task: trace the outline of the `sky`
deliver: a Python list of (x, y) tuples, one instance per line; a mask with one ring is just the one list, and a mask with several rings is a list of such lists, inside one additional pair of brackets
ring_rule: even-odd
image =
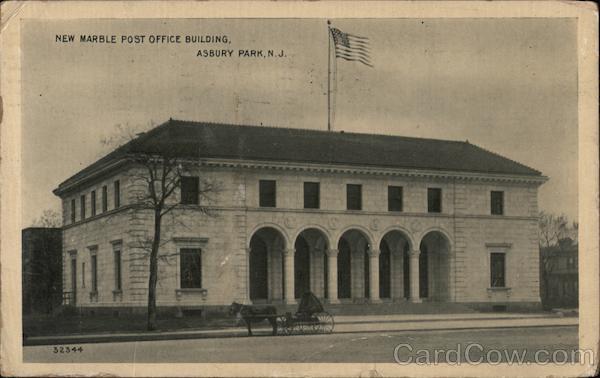
[[(60, 200), (51, 192), (60, 183), (111, 150), (100, 141), (118, 135), (119, 125), (141, 131), (171, 118), (189, 120), (327, 130), (328, 33), (325, 19), (188, 19), (104, 20), (26, 20), (22, 29), (22, 197), (23, 227), (29, 226), (45, 209), (60, 209)], [(399, 19), (332, 19), (335, 28), (370, 39), (372, 67), (337, 59), (334, 130), (467, 141), (541, 171), (550, 178), (539, 190), (539, 209), (577, 219), (578, 176), (577, 171), (577, 68), (576, 19)], [(239, 57), (239, 50), (283, 50), (283, 57)], [(185, 43), (185, 36), (227, 36), (229, 43)], [(115, 36), (117, 44), (78, 42), (81, 34)], [(232, 57), (197, 57), (198, 50), (233, 50)], [(150, 36), (179, 35), (183, 43), (150, 43)], [(145, 35), (144, 43), (134, 44), (121, 43), (121, 36)], [(56, 42), (56, 35), (75, 35), (75, 42)]]

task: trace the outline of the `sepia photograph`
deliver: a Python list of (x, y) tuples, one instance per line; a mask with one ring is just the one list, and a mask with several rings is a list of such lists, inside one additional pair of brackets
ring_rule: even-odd
[[(273, 5), (274, 13), (240, 15), (240, 10), (202, 12), (208, 5), (190, 6), (190, 13), (159, 11), (107, 17), (117, 8), (56, 17), (49, 16), (68, 4), (58, 2), (21, 17), (27, 9), (11, 8), (15, 15), (2, 20), (18, 33), (18, 80), (17, 143), (10, 144), (17, 158), (3, 166), (3, 201), (13, 198), (7, 189), (7, 167), (16, 167), (15, 210), (13, 244), (3, 243), (3, 257), (14, 261), (7, 297), (7, 262), (3, 260), (3, 336), (9, 333), (19, 351), (4, 361), (3, 374), (113, 375), (364, 376), (422, 375), (483, 375), (468, 369), (492, 367), (488, 374), (501, 375), (504, 367), (532, 376), (530, 368), (558, 366), (557, 375), (593, 375), (598, 366), (597, 309), (586, 315), (585, 306), (598, 304), (597, 203), (597, 143), (597, 119), (583, 114), (582, 81), (586, 47), (593, 50), (597, 64), (597, 30), (592, 45), (581, 46), (582, 19), (570, 14), (573, 2), (548, 16), (451, 14), (416, 12), (396, 2), (380, 5), (378, 17), (357, 2), (353, 13), (328, 4), (313, 4), (302, 16)], [(215, 370), (178, 370), (182, 363), (211, 365)], [(250, 364), (257, 367), (227, 370), (231, 364)], [(5, 113), (15, 110), (4, 100)]]

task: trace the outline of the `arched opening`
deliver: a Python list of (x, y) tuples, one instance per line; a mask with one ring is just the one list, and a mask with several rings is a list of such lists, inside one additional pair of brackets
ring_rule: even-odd
[(391, 299), (391, 253), (387, 242), (382, 241), (380, 249), (379, 264), (379, 295), (381, 299)]
[(338, 299), (344, 299), (351, 298), (351, 252), (349, 242), (342, 238), (338, 244), (337, 272), (338, 270)]
[(370, 259), (368, 253), (370, 247), (368, 238), (360, 231), (356, 230), (347, 230), (340, 238), (338, 242), (338, 256), (337, 260), (338, 282), (338, 299), (347, 299), (351, 298), (359, 301), (369, 297), (369, 284), (370, 272), (369, 265)]
[(299, 233), (295, 241), (294, 269), (295, 297), (299, 298), (306, 292), (310, 291), (320, 298), (327, 298), (327, 285), (328, 273), (327, 256), (326, 252), (329, 247), (327, 235), (322, 231), (316, 228), (308, 228)]
[(258, 237), (253, 237), (250, 244), (250, 300), (268, 300), (268, 250), (265, 242)]
[(380, 245), (379, 270), (379, 290), (380, 298), (384, 299), (396, 299), (409, 298), (410, 288), (409, 266), (410, 262), (409, 258), (410, 244), (408, 237), (402, 232), (397, 230), (393, 230), (386, 233), (382, 239)]
[(295, 298), (301, 298), (304, 293), (311, 291), (310, 284), (310, 252), (308, 243), (304, 237), (300, 235), (296, 240), (295, 244), (294, 265), (294, 278)]
[(445, 235), (438, 231), (431, 231), (424, 236), (420, 244), (419, 269), (420, 298), (427, 298), (432, 301), (445, 301), (449, 300), (450, 294), (450, 260), (449, 256), (450, 250), (450, 244)]
[(253, 234), (250, 241), (249, 264), (249, 294), (250, 300), (254, 303), (262, 303), (274, 301), (283, 300), (284, 292), (284, 286), (283, 252), (285, 248), (285, 239), (279, 231), (270, 227), (266, 227), (260, 229)]

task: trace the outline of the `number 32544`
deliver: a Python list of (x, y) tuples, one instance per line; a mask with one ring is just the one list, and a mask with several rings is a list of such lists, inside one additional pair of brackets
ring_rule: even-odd
[(81, 353), (83, 350), (82, 346), (54, 346), (53, 349), (53, 353), (58, 354)]

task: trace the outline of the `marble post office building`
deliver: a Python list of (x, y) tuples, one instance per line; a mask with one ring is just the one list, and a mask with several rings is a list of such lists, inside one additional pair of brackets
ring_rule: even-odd
[[(65, 302), (82, 307), (145, 307), (148, 293), (148, 253), (139, 242), (153, 231), (153, 211), (135, 204), (140, 193), (149, 190), (131, 156), (174, 150), (181, 156), (183, 171), (180, 188), (169, 198), (176, 205), (163, 222), (157, 300), (160, 307), (196, 308), (229, 305), (233, 300), (248, 303), (294, 304), (302, 293), (310, 290), (327, 303), (454, 302), (479, 307), (535, 308), (540, 305), (538, 267), (537, 217), (537, 189), (548, 179), (536, 170), (467, 142), (380, 135), (235, 125), (170, 120), (122, 146), (63, 182), (54, 192), (63, 200), (63, 284)], [(209, 179), (219, 187), (205, 200), (201, 194), (203, 182)]]

